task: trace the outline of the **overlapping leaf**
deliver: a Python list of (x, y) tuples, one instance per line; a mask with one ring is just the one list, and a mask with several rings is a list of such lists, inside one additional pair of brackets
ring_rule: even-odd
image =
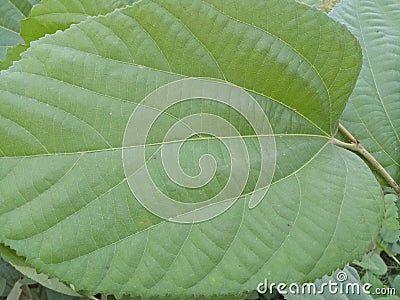
[[(14, 249), (39, 271), (57, 277), (81, 290), (98, 293), (156, 296), (169, 295), (175, 296), (239, 294), (255, 288), (266, 276), (273, 281), (295, 281), (312, 280), (332, 271), (361, 254), (378, 232), (382, 211), (382, 197), (380, 188), (366, 165), (356, 155), (331, 145), (330, 138), (355, 83), (361, 63), (358, 43), (345, 29), (314, 9), (289, 1), (215, 1), (144, 0), (124, 9), (118, 9), (104, 17), (91, 18), (63, 32), (59, 32), (33, 43), (21, 60), (8, 70), (1, 73), (0, 92), (0, 241)], [(191, 225), (171, 223), (157, 218), (142, 207), (133, 196), (126, 182), (122, 167), (121, 148), (125, 126), (136, 105), (147, 95), (161, 85), (187, 76), (208, 77), (227, 80), (251, 92), (270, 118), (275, 133), (278, 153), (276, 173), (269, 193), (256, 209), (247, 209), (248, 196), (244, 195), (228, 212), (210, 221)], [(199, 111), (221, 115), (233, 124), (238, 121), (235, 114), (204, 100), (204, 105), (196, 106), (191, 101), (185, 106), (166, 112), (163, 117), (173, 116), (177, 119)], [(253, 136), (244, 134), (249, 130), (241, 128), (250, 152), (254, 154), (252, 176), (259, 173), (257, 149)], [(176, 195), (177, 187), (164, 176), (158, 176), (157, 181), (167, 194), (183, 198), (189, 191)], [(198, 147), (214, 147), (212, 141), (192, 138), (188, 143)], [(157, 175), (163, 172), (155, 161), (149, 165)], [(252, 181), (251, 176), (245, 193), (251, 194)], [(223, 169), (216, 174), (222, 178), (225, 174)], [(163, 139), (155, 133), (154, 139)]]
[[(28, 19), (18, 19), (18, 28), (20, 27), (19, 22), (21, 20), (21, 33), (20, 44), (15, 46), (8, 50), (7, 56), (4, 62), (0, 62), (0, 69), (7, 69), (15, 61), (20, 60), (20, 54), (29, 47), (29, 43), (42, 37), (46, 34), (50, 34), (59, 30), (63, 30), (74, 24), (81, 22), (90, 16), (104, 15), (118, 8), (134, 3), (136, 0), (84, 0), (45, 0), (36, 5), (30, 14), (30, 8), (27, 4), (36, 4), (40, 0), (32, 0), (28, 3), (27, 0), (14, 0), (16, 6), (20, 7), (21, 11), (26, 17), (30, 15)], [(4, 15), (0, 10), (0, 16)], [(0, 61), (3, 59), (0, 56)]]
[(92, 16), (104, 15), (114, 10), (114, 9), (123, 7), (138, 1), (136, 0), (43, 0), (33, 9), (29, 19), (26, 20), (21, 23), (21, 33), (27, 43), (38, 39), (46, 34), (50, 34), (55, 32), (58, 30), (65, 30), (72, 24), (76, 24), (86, 19), (87, 17)]
[(371, 0), (347, 0), (335, 8), (330, 15), (347, 26), (359, 40), (363, 51), (363, 67), (359, 79), (342, 118), (343, 123), (363, 144), (387, 170), (398, 183), (400, 179), (400, 47), (400, 6), (398, 1), (394, 0), (375, 1)]
[(50, 279), (44, 274), (37, 274), (36, 270), (27, 265), (23, 258), (18, 256), (9, 249), (1, 245), (0, 246), (1, 259), (0, 262), (4, 263), (3, 258), (7, 260), (8, 263), (13, 264), (9, 266), (11, 266), (16, 274), (17, 279), (10, 282), (16, 282), (21, 276), (21, 274), (50, 289), (56, 292), (61, 293), (64, 295), (79, 297), (80, 295), (75, 292), (70, 288), (61, 283), (58, 279), (54, 278)]
[(37, 3), (37, 0), (5, 0), (0, 2), (0, 61), (4, 60), (6, 56), (8, 49), (20, 43), (24, 43), (24, 42), (19, 33), (20, 31), (20, 21), (28, 16), (33, 4)]

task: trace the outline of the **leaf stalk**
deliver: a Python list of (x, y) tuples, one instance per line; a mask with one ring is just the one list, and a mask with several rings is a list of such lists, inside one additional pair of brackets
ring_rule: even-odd
[(357, 153), (367, 160), (381, 175), (394, 190), (398, 194), (400, 194), (400, 187), (399, 185), (386, 170), (373, 156), (373, 155), (366, 150), (362, 145), (359, 140), (358, 140), (341, 124), (339, 124), (339, 130), (351, 143), (346, 143), (339, 140), (333, 137), (331, 138), (332, 143), (338, 146), (352, 151)]

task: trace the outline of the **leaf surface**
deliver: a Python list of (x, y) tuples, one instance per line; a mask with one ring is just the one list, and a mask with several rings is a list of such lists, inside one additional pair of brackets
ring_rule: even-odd
[[(357, 42), (343, 27), (316, 10), (292, 1), (220, 1), (143, 0), (127, 8), (117, 9), (108, 15), (92, 18), (33, 43), (13, 67), (1, 73), (0, 90), (0, 229), (0, 241), (14, 249), (40, 272), (57, 277), (81, 290), (97, 293), (154, 297), (168, 295), (174, 297), (238, 295), (255, 288), (266, 276), (273, 281), (293, 281), (313, 280), (342, 266), (360, 255), (378, 233), (383, 211), (382, 192), (370, 170), (357, 156), (329, 143), (361, 67), (361, 55)], [(192, 99), (163, 111), (145, 146), (151, 175), (163, 193), (182, 202), (201, 202), (218, 192), (229, 175), (229, 160), (218, 140), (213, 138), (195, 137), (185, 142), (181, 158), (183, 169), (196, 175), (200, 153), (211, 151), (219, 167), (213, 179), (203, 188), (185, 189), (170, 180), (160, 164), (160, 146), (172, 120), (182, 120), (188, 115), (202, 113), (218, 115), (236, 126), (251, 156), (248, 181), (241, 197), (227, 212), (209, 221), (195, 224), (177, 224), (160, 219), (141, 206), (128, 187), (122, 164), (122, 146), (125, 127), (132, 113), (145, 96), (165, 84), (187, 77), (207, 77), (228, 81), (251, 93), (270, 120), (276, 138), (277, 162), (275, 174), (269, 192), (256, 209), (249, 209), (247, 203), (254, 192), (255, 180), (260, 173), (260, 149), (251, 127), (237, 112), (209, 99)]]

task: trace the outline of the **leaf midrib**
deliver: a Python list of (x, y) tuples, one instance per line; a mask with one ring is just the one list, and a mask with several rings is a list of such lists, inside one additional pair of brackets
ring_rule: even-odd
[[(66, 152), (62, 153), (46, 153), (29, 155), (11, 156), (6, 156), (0, 157), (0, 159), (17, 159), (34, 158), (56, 156), (62, 156), (71, 155), (88, 154), (105, 152), (116, 151), (120, 151), (124, 149), (129, 149), (133, 148), (140, 147), (161, 146), (165, 144), (181, 143), (189, 140), (181, 140), (177, 140), (166, 142), (162, 142), (142, 145), (138, 145), (127, 147), (116, 147), (101, 149), (92, 150), (84, 151)], [(247, 135), (231, 137), (203, 137), (191, 138), (190, 141), (214, 140), (236, 138), (243, 138), (245, 139), (249, 138), (270, 137), (300, 137), (321, 138), (327, 140), (328, 143), (331, 138), (326, 136), (314, 134), (301, 134), (276, 133), (269, 135)]]

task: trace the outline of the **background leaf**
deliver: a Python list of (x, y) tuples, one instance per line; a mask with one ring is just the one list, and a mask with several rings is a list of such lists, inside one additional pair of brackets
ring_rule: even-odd
[(19, 280), (21, 276), (19, 272), (11, 265), (0, 257), (0, 297), (6, 297), (9, 293), (13, 284)]
[(359, 266), (368, 271), (370, 271), (378, 275), (384, 275), (387, 271), (387, 267), (385, 263), (379, 254), (371, 252), (371, 253), (364, 255), (361, 261), (355, 261), (354, 263)]
[[(15, 61), (20, 60), (20, 54), (27, 49), (24, 39), (20, 35), (20, 22), (29, 16), (32, 7), (41, 0), (5, 0), (0, 5), (0, 18), (1, 22), (0, 27), (0, 70), (7, 69)], [(11, 41), (9, 40), (11, 33), (13, 37)], [(2, 46), (1, 42), (7, 44)]]
[(0, 260), (0, 276), (10, 282), (14, 282), (19, 280), (20, 278), (20, 273), (11, 265), (6, 261), (4, 261), (1, 257)]
[[(27, 19), (21, 19), (21, 31), (22, 43), (26, 42), (27, 45), (20, 44), (10, 48), (4, 61), (0, 63), (0, 69), (7, 69), (15, 61), (20, 60), (20, 54), (28, 48), (30, 43), (48, 34), (52, 34), (58, 30), (64, 30), (73, 24), (79, 23), (90, 16), (95, 16), (108, 13), (119, 7), (123, 7), (129, 4), (136, 2), (136, 0), (59, 0), (45, 0), (39, 3), (39, 0), (31, 0), (32, 5), (38, 3), (34, 8), (30, 15), (30, 10), (31, 6), (24, 5), (24, 2), (29, 0), (15, 0), (23, 10)], [(0, 61), (2, 60), (0, 56)]]
[[(55, 278), (49, 278), (44, 274), (38, 274), (35, 269), (34, 269), (25, 262), (23, 258), (17, 256), (13, 251), (6, 247), (0, 245), (1, 255), (6, 260), (13, 265), (14, 272), (17, 270), (23, 274), (29, 278), (40, 284), (45, 287), (52, 290), (56, 293), (56, 292), (71, 296), (78, 297), (83, 297), (77, 293), (69, 287), (64, 284)], [(21, 281), (22, 284), (28, 284), (25, 282)], [(20, 276), (17, 271), (18, 277)], [(14, 282), (15, 280), (10, 281)]]
[(358, 39), (363, 50), (363, 67), (359, 79), (341, 120), (345, 127), (354, 133), (368, 151), (383, 165), (396, 181), (400, 182), (400, 103), (399, 99), (400, 91), (400, 62), (398, 58), (400, 54), (400, 6), (398, 1), (392, 0), (375, 1), (371, 0), (345, 0), (332, 11), (330, 16), (346, 25), (349, 29)]
[(398, 218), (397, 196), (393, 194), (388, 194), (384, 196), (385, 206), (385, 212), (382, 226), (381, 230), (380, 235), (383, 241), (387, 243), (395, 243), (399, 240), (400, 232), (400, 226)]
[(48, 300), (81, 300), (82, 298), (77, 297), (73, 297), (65, 295), (66, 294), (59, 293), (51, 289), (46, 289), (46, 293), (47, 297)]
[(50, 34), (54, 33), (58, 30), (64, 30), (70, 27), (71, 24), (76, 24), (84, 20), (90, 16), (104, 15), (114, 10), (114, 9), (123, 7), (138, 1), (136, 0), (42, 0), (33, 10), (29, 18), (21, 23), (21, 33), (27, 43), (38, 39), (42, 37), (46, 34)]
[(7, 297), (6, 300), (19, 300), (22, 292), (21, 287), (22, 289), (23, 284), (18, 281), (14, 284), (14, 285)]
[(3, 296), (6, 290), (6, 286), (7, 287), (6, 285), (7, 283), (6, 279), (0, 277), (0, 296)]
[(0, 61), (4, 60), (6, 56), (7, 50), (11, 47), (24, 42), (19, 33), (20, 31), (20, 21), (28, 16), (31, 9), (34, 4), (39, 1), (33, 0), (30, 1), (26, 0), (5, 0), (0, 2)]

